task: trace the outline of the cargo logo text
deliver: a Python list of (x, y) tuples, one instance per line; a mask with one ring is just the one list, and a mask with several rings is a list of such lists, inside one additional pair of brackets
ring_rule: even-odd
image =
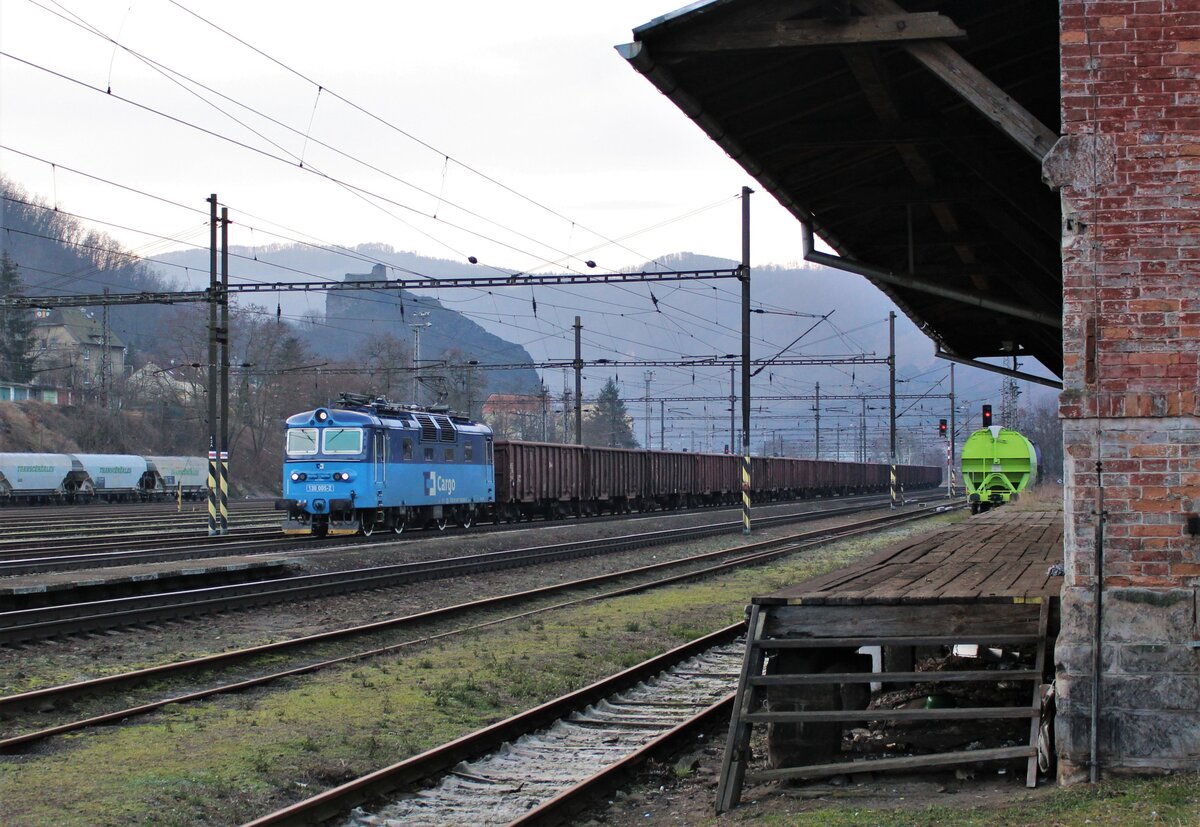
[(434, 497), (438, 494), (448, 495), (452, 495), (456, 489), (456, 480), (448, 477), (440, 476), (435, 471), (426, 471), (423, 476), (426, 496)]

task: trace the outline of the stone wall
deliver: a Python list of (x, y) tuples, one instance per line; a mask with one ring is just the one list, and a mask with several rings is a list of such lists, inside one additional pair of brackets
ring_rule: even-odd
[(1200, 547), (1187, 518), (1200, 512), (1200, 92), (1200, 0), (1130, 0), (1123, 2), (1061, 0), (1061, 84), (1063, 136), (1043, 165), (1047, 182), (1059, 189), (1063, 200), (1064, 386), (1059, 412), (1064, 419), (1066, 556), (1062, 630), (1057, 651), (1059, 776), (1064, 783), (1087, 778), (1090, 762), (1093, 623), (1098, 543), (1104, 544), (1099, 749), (1102, 772), (1200, 768), (1200, 650), (1196, 650)]

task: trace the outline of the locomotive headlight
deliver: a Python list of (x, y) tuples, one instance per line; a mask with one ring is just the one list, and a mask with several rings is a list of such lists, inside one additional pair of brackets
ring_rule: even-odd
[(342, 481), (349, 481), (351, 475), (347, 472), (341, 472), (334, 475), (335, 479), (338, 479)]
[(291, 473), (290, 477), (293, 482), (296, 482), (300, 480), (300, 474), (295, 471)]
[(316, 414), (316, 418), (319, 422), (323, 422), (327, 419), (329, 415), (327, 411), (323, 410), (318, 410)]

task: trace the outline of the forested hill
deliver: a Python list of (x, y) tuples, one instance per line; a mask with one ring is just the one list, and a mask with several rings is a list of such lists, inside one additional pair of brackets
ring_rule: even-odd
[[(541, 384), (528, 350), (488, 330), (432, 295), (390, 290), (288, 293), (260, 297), (255, 300), (269, 304), (267, 310), (300, 322), (297, 329), (313, 351), (337, 360), (362, 356), (366, 350), (378, 350), (381, 338), (399, 341), (410, 355), (415, 345), (414, 324), (430, 325), (421, 329), (421, 361), (443, 359), (457, 362), (472, 360), (485, 364), (527, 365), (531, 367), (487, 372), (487, 392), (534, 394)], [(337, 281), (426, 276), (432, 279), (463, 275), (470, 265), (396, 250), (384, 244), (365, 244), (349, 249), (339, 250), (300, 245), (277, 245), (255, 248), (231, 247), (236, 264), (231, 264), (231, 279), (251, 281)], [(156, 258), (164, 264), (186, 266), (195, 281), (207, 266), (207, 252), (199, 250), (170, 253)], [(386, 268), (372, 262), (387, 262)], [(372, 276), (374, 267), (383, 270)]]
[[(76, 219), (59, 211), (0, 176), (0, 247), (17, 264), (26, 295), (99, 294), (107, 287), (112, 293), (169, 289), (156, 268), (126, 251), (109, 236), (86, 228)], [(155, 341), (170, 313), (170, 308), (152, 305), (110, 307), (109, 326), (133, 352), (153, 351)]]
[[(209, 251), (197, 249), (167, 254), (152, 262), (130, 253), (107, 235), (87, 228), (78, 220), (0, 176), (0, 247), (17, 265), (26, 295), (90, 294), (172, 290), (198, 290), (207, 287)], [(533, 364), (526, 350), (493, 334), (430, 297), (342, 293), (330, 318), (325, 320), (324, 293), (255, 297), (306, 345), (316, 361), (343, 362), (361, 360), (364, 350), (381, 350), (375, 338), (392, 338), (411, 347), (413, 334), (406, 321), (420, 322), (415, 312), (426, 309), (430, 314), (422, 345), (422, 359), (450, 358), (488, 363)], [(231, 276), (236, 280), (312, 281), (296, 271), (341, 281), (349, 270), (371, 270), (362, 260), (385, 254), (400, 268), (416, 270), (434, 277), (461, 273), (461, 264), (394, 252), (384, 245), (363, 245), (357, 255), (319, 248), (292, 245), (266, 248), (232, 249)], [(135, 368), (148, 360), (165, 365), (178, 356), (178, 343), (173, 341), (182, 317), (201, 312), (199, 304), (175, 306), (149, 305), (111, 306), (108, 311), (109, 327), (130, 350), (126, 363)], [(478, 391), (535, 393), (540, 385), (536, 372), (531, 367), (489, 374)]]

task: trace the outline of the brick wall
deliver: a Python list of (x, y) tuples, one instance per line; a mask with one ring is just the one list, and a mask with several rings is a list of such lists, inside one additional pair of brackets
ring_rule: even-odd
[(1188, 533), (1187, 516), (1200, 513), (1200, 51), (1200, 0), (1135, 0), (1104, 2), (1060, 1), (1062, 137), (1044, 164), (1045, 178), (1063, 195), (1064, 385), (1060, 408), (1064, 423), (1067, 575), (1063, 595), (1063, 623), (1058, 649), (1060, 781), (1087, 778), (1091, 727), (1092, 654), (1099, 492), (1103, 492), (1104, 587), (1099, 745), (1102, 772), (1200, 768), (1200, 651), (1190, 646), (1199, 637), (1200, 539)]

